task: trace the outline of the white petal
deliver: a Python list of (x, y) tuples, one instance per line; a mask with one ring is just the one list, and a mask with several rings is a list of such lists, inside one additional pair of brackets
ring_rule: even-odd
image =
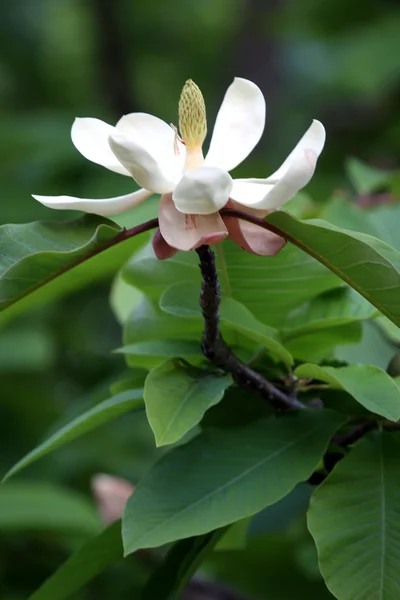
[(231, 198), (243, 205), (250, 206), (256, 206), (273, 188), (275, 184), (268, 184), (268, 179), (233, 179), (233, 188), (231, 194)]
[(185, 162), (186, 152), (186, 148), (182, 141), (176, 135), (172, 127), (160, 119), (152, 115), (145, 113), (132, 113), (122, 117), (116, 126), (116, 133), (120, 134), (142, 146), (158, 163), (161, 169), (165, 173), (169, 173), (170, 178), (175, 179), (176, 175), (182, 172)]
[[(239, 218), (231, 217), (224, 215), (223, 220), (229, 231), (229, 238), (245, 250), (254, 254), (264, 256), (274, 256), (285, 244), (285, 240), (277, 235), (259, 226)], [(274, 211), (261, 210), (257, 210), (246, 207), (246, 213), (251, 214), (263, 219), (268, 214)], [(240, 205), (234, 202), (230, 201), (226, 208), (243, 209)]]
[(309, 182), (314, 173), (317, 159), (317, 155), (311, 150), (303, 150), (290, 165), (283, 177), (274, 184), (270, 184), (270, 179), (250, 180), (235, 180), (231, 196), (231, 198), (242, 205), (255, 208), (268, 210), (278, 208), (290, 200), (301, 189)]
[(260, 140), (265, 126), (266, 106), (264, 97), (257, 85), (245, 79), (236, 77), (228, 89), (218, 113), (208, 153), (205, 160), (206, 166), (215, 166), (230, 171), (242, 162), (249, 154)]
[(266, 179), (235, 179), (231, 196), (234, 200), (245, 206), (268, 210), (280, 207), (288, 201), (301, 189), (308, 183), (313, 176), (318, 158), (324, 146), (326, 134), (323, 125), (319, 121), (315, 120), (278, 170)]
[(317, 120), (313, 120), (312, 124), (286, 159), (276, 172), (273, 173), (268, 179), (274, 180), (282, 178), (289, 168), (296, 160), (298, 156), (303, 154), (305, 150), (311, 150), (316, 156), (317, 159), (322, 151), (325, 143), (326, 135), (325, 129), (321, 122)]
[(119, 134), (112, 134), (109, 139), (110, 148), (115, 155), (141, 187), (151, 190), (155, 193), (168, 193), (174, 189), (177, 175), (173, 173), (164, 172), (161, 165), (157, 161), (143, 146), (138, 143)]
[(71, 138), (75, 146), (84, 157), (95, 163), (103, 166), (115, 172), (129, 176), (130, 174), (118, 160), (109, 147), (108, 138), (115, 131), (114, 127), (96, 118), (76, 118), (71, 130)]
[(136, 206), (152, 195), (152, 193), (144, 188), (133, 193), (113, 198), (101, 199), (86, 199), (67, 196), (47, 196), (33, 195), (33, 197), (45, 206), (55, 209), (68, 210), (80, 210), (89, 213), (105, 216), (115, 215), (119, 213), (127, 211)]
[(232, 189), (233, 181), (229, 174), (225, 171), (221, 169), (213, 167), (201, 167), (192, 171), (187, 171), (180, 180), (175, 189), (172, 197), (177, 210), (186, 214), (195, 214), (204, 215), (216, 213), (225, 205), (229, 198)]
[[(184, 251), (188, 251), (205, 244), (210, 245), (219, 243), (229, 234), (219, 213), (215, 212), (213, 214), (203, 215), (184, 214), (177, 210), (170, 194), (162, 195), (160, 203), (159, 214), (159, 226), (161, 234), (167, 244), (173, 248)], [(169, 252), (165, 253), (165, 248), (157, 254), (161, 259), (173, 255)]]

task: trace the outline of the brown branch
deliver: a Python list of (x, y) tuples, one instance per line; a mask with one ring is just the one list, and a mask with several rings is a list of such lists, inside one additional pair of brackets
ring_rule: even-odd
[(209, 246), (204, 245), (195, 250), (200, 258), (200, 267), (203, 280), (201, 289), (200, 304), (204, 321), (204, 330), (202, 342), (202, 350), (204, 354), (213, 364), (226, 372), (231, 373), (234, 379), (239, 385), (256, 391), (271, 403), (275, 408), (284, 409), (306, 408), (307, 407), (294, 396), (286, 394), (267, 381), (263, 376), (241, 361), (232, 351), (223, 338), (220, 331), (220, 321), (219, 308), (221, 299), (219, 282), (215, 262), (215, 257)]
[(335, 435), (332, 441), (338, 445), (342, 447), (346, 447), (353, 444), (363, 437), (368, 433), (377, 427), (376, 421), (372, 420), (368, 420), (357, 425), (352, 429), (342, 434)]
[(292, 241), (289, 235), (285, 233), (278, 228), (264, 220), (264, 219), (237, 209), (224, 208), (220, 210), (220, 215), (223, 217), (235, 217), (242, 220), (252, 223), (270, 231), (290, 241)]

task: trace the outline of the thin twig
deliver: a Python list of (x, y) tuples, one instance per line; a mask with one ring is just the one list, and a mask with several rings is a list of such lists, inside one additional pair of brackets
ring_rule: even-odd
[(349, 431), (335, 436), (332, 441), (339, 446), (346, 447), (353, 444), (363, 437), (368, 433), (377, 427), (376, 421), (372, 420), (368, 420), (357, 425)]
[(195, 250), (200, 258), (200, 267), (203, 280), (201, 289), (200, 304), (204, 321), (204, 330), (202, 342), (202, 350), (205, 356), (216, 366), (227, 372), (231, 373), (235, 381), (241, 386), (255, 390), (275, 406), (275, 408), (284, 409), (306, 408), (306, 406), (293, 395), (289, 396), (266, 380), (263, 376), (241, 361), (232, 351), (223, 339), (220, 330), (220, 321), (219, 308), (221, 299), (220, 288), (214, 255), (209, 246), (204, 245)]
[(282, 231), (278, 228), (264, 220), (264, 219), (237, 209), (224, 208), (220, 210), (220, 215), (223, 217), (232, 217), (247, 221), (256, 225), (264, 229), (266, 229), (290, 241), (294, 241), (288, 234)]

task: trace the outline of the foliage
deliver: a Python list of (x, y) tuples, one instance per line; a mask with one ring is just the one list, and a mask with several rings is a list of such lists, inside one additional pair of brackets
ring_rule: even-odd
[[(48, 600), (134, 597), (190, 600), (196, 592), (211, 600), (233, 591), (246, 599), (284, 600), (318, 598), (395, 600), (400, 586), (398, 532), (400, 487), (398, 482), (400, 398), (400, 239), (398, 235), (400, 178), (394, 158), (399, 152), (396, 75), (398, 15), (391, 6), (369, 0), (362, 9), (347, 2), (307, 0), (277, 5), (238, 1), (139, 3), (67, 0), (55, 3), (40, 0), (32, 13), (29, 0), (22, 0), (0, 11), (2, 132), (0, 141), (2, 202), (0, 208), (0, 372), (1, 376), (0, 439), (3, 483), (0, 489), (0, 587), (3, 600)], [(191, 75), (202, 84), (212, 116), (229, 79), (236, 74), (255, 79), (266, 92), (270, 114), (277, 115), (267, 131), (270, 142), (238, 169), (237, 176), (265, 175), (314, 115), (327, 123), (328, 142), (311, 185), (280, 211), (268, 215), (265, 222), (289, 241), (275, 257), (256, 257), (227, 241), (214, 248), (221, 289), (220, 324), (223, 338), (238, 358), (282, 393), (301, 402), (305, 409), (278, 411), (269, 398), (204, 356), (201, 344), (204, 326), (199, 297), (202, 282), (196, 252), (179, 253), (165, 262), (155, 257), (148, 233), (126, 238), (124, 231), (156, 216), (158, 199), (152, 198), (130, 213), (110, 219), (47, 211), (30, 199), (30, 193), (71, 193), (91, 197), (130, 193), (130, 182), (83, 163), (67, 137), (74, 116), (92, 115), (111, 121), (132, 110), (153, 112), (170, 121), (176, 118), (176, 100), (183, 81)], [(105, 527), (96, 509), (103, 508), (92, 477), (99, 473), (115, 474), (136, 485), (121, 520)]]

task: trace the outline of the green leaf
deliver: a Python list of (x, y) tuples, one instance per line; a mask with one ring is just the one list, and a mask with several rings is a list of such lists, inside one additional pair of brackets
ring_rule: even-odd
[(182, 538), (203, 534), (251, 515), (272, 504), (290, 492), (296, 484), (308, 478), (319, 462), (334, 432), (343, 421), (343, 417), (330, 411), (306, 410), (276, 418), (253, 422), (241, 428), (205, 430), (198, 436), (183, 446), (175, 448), (154, 465), (139, 483), (134, 493), (128, 502), (123, 521), (123, 536), (125, 553), (129, 554), (139, 548), (154, 547)]
[(378, 206), (373, 207), (366, 210), (353, 203), (342, 198), (333, 198), (324, 208), (320, 216), (323, 219), (336, 226), (371, 235), (385, 242), (400, 251), (400, 242), (397, 225), (400, 217), (400, 204), (394, 204)]
[[(398, 348), (388, 341), (380, 328), (374, 320), (363, 322), (362, 326), (363, 332), (362, 339), (360, 343), (343, 346), (338, 345), (335, 351), (335, 359), (346, 362), (350, 364), (354, 362), (370, 365), (375, 365), (385, 370), (389, 362), (396, 352)], [(393, 323), (389, 321), (393, 327), (397, 327)]]
[(206, 561), (204, 569), (208, 577), (218, 581), (229, 589), (235, 589), (241, 599), (296, 600), (333, 600), (321, 577), (310, 576), (305, 570), (298, 557), (300, 549), (299, 541), (293, 539), (292, 530), (299, 525), (297, 518), (292, 525), (288, 533), (282, 531), (254, 534), (249, 537), (246, 549), (234, 551), (214, 552)]
[(183, 357), (204, 358), (200, 348), (200, 342), (185, 340), (150, 340), (127, 345), (114, 352), (132, 356), (168, 357)]
[[(340, 280), (309, 256), (289, 243), (275, 257), (259, 257), (246, 252), (229, 240), (216, 246), (216, 258), (220, 279), (223, 299), (230, 297), (244, 305), (257, 320), (274, 327), (279, 327), (280, 323), (286, 319), (287, 313), (306, 301), (329, 289), (333, 289), (341, 285)], [(150, 244), (136, 253), (125, 266), (123, 272), (125, 280), (155, 298), (159, 298), (168, 285), (186, 282), (188, 291), (199, 293), (201, 282), (197, 256), (193, 253), (179, 253), (167, 261), (158, 261)]]
[[(95, 215), (86, 215), (73, 221), (59, 221), (37, 222), (26, 224), (6, 225), (0, 226), (0, 310), (10, 307), (19, 301), (1, 317), (1, 322), (45, 301), (87, 285), (95, 280), (108, 276), (122, 265), (133, 251), (145, 242), (146, 237), (137, 236), (121, 244), (114, 246), (103, 252), (111, 240), (121, 232), (121, 228), (111, 221)], [(90, 256), (101, 251), (101, 256)]]
[(382, 207), (367, 210), (362, 208), (353, 201), (343, 197), (342, 195), (334, 195), (323, 207), (318, 216), (321, 219), (331, 224), (339, 227), (348, 229), (353, 231), (365, 233), (381, 239), (392, 245), (389, 240), (379, 234), (379, 230), (375, 225), (375, 221), (379, 219), (379, 215), (382, 209)]
[(124, 281), (120, 272), (114, 279), (110, 293), (110, 304), (116, 318), (120, 325), (123, 325), (127, 320), (134, 309), (140, 301), (142, 297), (142, 293), (138, 290)]
[(377, 313), (376, 309), (352, 288), (347, 287), (330, 291), (323, 294), (303, 305), (297, 308), (289, 314), (286, 321), (281, 328), (283, 337), (285, 341), (314, 332), (336, 328), (341, 326), (363, 321), (373, 318)]
[(400, 583), (400, 573), (398, 566), (400, 559), (400, 549), (398, 541), (400, 536), (400, 488), (398, 475), (400, 466), (400, 444), (397, 438), (389, 434), (374, 433), (358, 443), (348, 456), (341, 460), (330, 475), (314, 492), (308, 516), (308, 524), (317, 546), (321, 571), (329, 590), (340, 600), (370, 600), (374, 598), (381, 600), (398, 600)]
[(232, 379), (230, 375), (220, 375), (185, 365), (177, 360), (167, 360), (150, 372), (145, 382), (144, 395), (148, 419), (155, 436), (157, 446), (174, 443), (180, 439), (191, 429), (199, 423), (207, 409), (219, 402), (222, 398), (226, 389), (232, 385)]
[(252, 516), (240, 520), (228, 527), (227, 530), (215, 547), (215, 551), (238, 550), (242, 550), (246, 548), (248, 536), (248, 531), (253, 518)]
[(117, 521), (110, 526), (97, 536), (91, 539), (87, 542), (73, 555), (34, 593), (29, 598), (29, 600), (64, 600), (80, 589), (95, 577), (110, 564), (123, 558), (123, 552), (121, 536), (121, 522)]
[[(280, 343), (278, 331), (257, 320), (245, 306), (232, 298), (224, 298), (223, 296), (220, 308), (220, 317), (223, 325), (242, 334), (248, 338), (256, 341), (271, 352), (285, 364), (289, 367), (294, 363), (293, 358), (289, 352)], [(160, 305), (161, 309), (170, 314), (182, 317), (201, 317), (201, 310), (199, 304), (199, 292), (187, 283), (182, 283), (176, 285), (170, 286), (163, 294), (160, 299)]]
[(377, 322), (383, 331), (386, 337), (393, 343), (400, 346), (400, 328), (395, 325), (385, 317), (382, 316), (377, 319)]
[(135, 389), (121, 392), (121, 393), (100, 403), (76, 418), (65, 426), (63, 427), (25, 456), (12, 467), (3, 478), (3, 482), (30, 464), (49, 453), (69, 442), (116, 418), (125, 413), (140, 408), (143, 404), (143, 389)]
[(101, 526), (99, 519), (91, 504), (82, 496), (70, 490), (48, 484), (32, 483), (12, 483), (0, 487), (0, 531), (19, 530), (34, 530), (71, 532), (89, 534), (97, 534)]
[(362, 195), (371, 193), (383, 187), (387, 187), (390, 182), (391, 176), (390, 172), (381, 170), (370, 166), (355, 158), (348, 158), (346, 165), (349, 178), (354, 188), (358, 194)]
[(314, 362), (318, 363), (328, 358), (332, 358), (337, 345), (352, 344), (359, 342), (362, 337), (362, 328), (361, 323), (351, 322), (346, 325), (340, 325), (325, 329), (316, 329), (310, 333), (308, 333), (291, 338), (285, 342), (286, 346), (295, 357), (300, 360)]
[(317, 220), (302, 222), (283, 212), (276, 211), (265, 219), (282, 232), (288, 240), (321, 262), (367, 299), (393, 322), (400, 326), (400, 304), (398, 300), (400, 287), (400, 253), (383, 242), (371, 236), (337, 228), (322, 221)]
[(369, 410), (388, 419), (396, 421), (400, 418), (400, 393), (398, 387), (390, 376), (379, 367), (372, 365), (355, 364), (345, 367), (335, 368), (306, 364), (299, 367), (294, 371), (298, 378), (310, 378), (320, 380), (329, 384), (331, 388), (344, 390), (354, 397), (359, 403)]
[(151, 340), (157, 341), (164, 340), (180, 340), (187, 339), (200, 342), (203, 326), (201, 319), (189, 320), (184, 320), (167, 314), (159, 309), (158, 302), (144, 296), (129, 316), (124, 329), (124, 343), (128, 345)]
[(142, 600), (178, 600), (184, 588), (205, 558), (212, 552), (215, 546), (221, 538), (226, 532), (225, 527), (221, 529), (199, 536), (189, 538), (178, 542), (171, 547), (162, 565), (152, 575), (149, 581), (145, 587), (141, 596)]

